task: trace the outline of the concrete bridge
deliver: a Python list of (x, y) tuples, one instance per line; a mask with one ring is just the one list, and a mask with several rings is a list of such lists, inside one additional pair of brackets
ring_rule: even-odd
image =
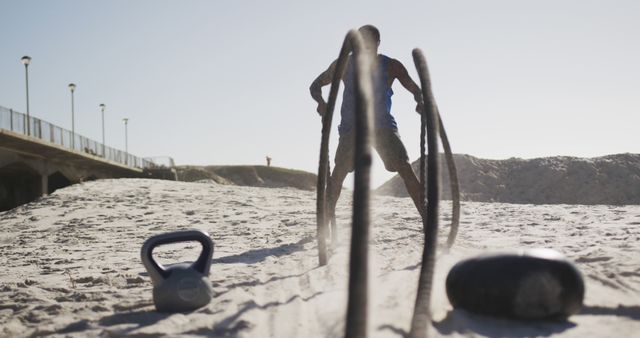
[(144, 159), (110, 147), (42, 120), (31, 117), (27, 120), (27, 115), (0, 106), (0, 211), (4, 211), (29, 202), (63, 187), (86, 180), (102, 178), (137, 177), (149, 177), (175, 179), (172, 158), (160, 164), (150, 159)]

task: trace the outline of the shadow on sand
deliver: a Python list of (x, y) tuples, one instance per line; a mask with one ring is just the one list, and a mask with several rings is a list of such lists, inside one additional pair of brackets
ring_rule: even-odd
[(295, 243), (286, 244), (276, 247), (251, 250), (244, 252), (240, 254), (227, 256), (218, 258), (212, 260), (212, 264), (233, 264), (237, 263), (252, 264), (258, 263), (263, 261), (270, 256), (278, 257), (288, 255), (295, 252), (304, 250), (304, 245), (313, 241), (315, 237), (309, 236)]
[(323, 293), (321, 292), (316, 292), (308, 297), (304, 298), (299, 295), (295, 295), (283, 302), (269, 302), (263, 305), (258, 304), (252, 300), (244, 303), (237, 312), (223, 319), (219, 322), (211, 329), (198, 330), (197, 332), (185, 332), (188, 334), (205, 334), (215, 336), (235, 336), (239, 331), (251, 327), (249, 322), (242, 320), (238, 320), (243, 314), (251, 310), (256, 309), (263, 310), (288, 304), (297, 299), (301, 300), (302, 302), (306, 302)]
[(443, 334), (474, 332), (489, 337), (513, 337), (517, 338), (534, 337), (545, 337), (560, 333), (573, 328), (577, 325), (569, 320), (539, 320), (533, 321), (502, 319), (474, 314), (460, 309), (455, 309), (448, 312), (446, 317), (439, 322), (434, 323), (434, 326), (439, 333)]
[[(575, 323), (568, 321), (553, 321), (549, 320), (531, 321), (522, 321), (496, 318), (473, 314), (466, 311), (456, 309), (448, 312), (446, 317), (438, 322), (433, 322), (433, 327), (441, 335), (449, 335), (454, 334), (464, 335), (472, 333), (487, 337), (501, 338), (506, 337), (520, 338), (535, 337), (546, 337), (563, 332), (572, 328), (577, 327)], [(400, 337), (408, 337), (409, 333), (403, 329), (389, 324), (378, 326), (378, 331), (387, 330), (396, 334)]]
[[(211, 264), (233, 264), (237, 263), (250, 264), (255, 264), (263, 261), (270, 256), (279, 257), (288, 255), (298, 251), (304, 251), (304, 245), (314, 241), (316, 237), (311, 236), (303, 238), (299, 242), (286, 244), (276, 247), (251, 250), (235, 255), (226, 256), (212, 259)], [(149, 275), (147, 271), (143, 271), (138, 274), (143, 277), (148, 277)], [(164, 268), (170, 268), (173, 264), (164, 264)]]
[(298, 278), (308, 274), (308, 273), (321, 267), (315, 267), (304, 272), (296, 274), (282, 275), (273, 276), (264, 281), (256, 280), (234, 283), (227, 285), (219, 285), (228, 289), (221, 292), (215, 293), (214, 297), (219, 297), (232, 290), (239, 287), (248, 287), (263, 286), (273, 282), (279, 281), (292, 278)]
[(583, 306), (580, 312), (581, 315), (601, 315), (618, 316), (627, 317), (634, 320), (640, 320), (640, 306), (627, 306), (619, 305), (616, 307), (590, 306)]
[[(109, 327), (124, 324), (136, 324), (124, 329), (117, 330), (116, 335), (126, 335), (133, 331), (143, 327), (152, 325), (170, 316), (171, 314), (158, 312), (153, 310), (142, 310), (138, 311), (117, 313), (103, 317), (98, 320), (98, 325), (106, 327), (107, 331)], [(91, 321), (85, 319), (70, 324), (55, 333), (62, 334), (68, 334), (86, 331), (91, 329)]]

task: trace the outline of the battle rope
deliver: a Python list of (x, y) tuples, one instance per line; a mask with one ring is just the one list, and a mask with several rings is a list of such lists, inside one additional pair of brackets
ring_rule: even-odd
[[(421, 149), (420, 166), (421, 196), (423, 205), (426, 209), (426, 215), (423, 219), (424, 232), (425, 236), (421, 267), (415, 304), (409, 337), (414, 338), (426, 338), (428, 325), (431, 317), (430, 309), (433, 275), (435, 264), (435, 256), (437, 244), (439, 195), (440, 183), (438, 149), (438, 129), (440, 125), (437, 109), (431, 88), (430, 78), (425, 58), (420, 49), (414, 49), (412, 54), (420, 79), (424, 103), (424, 109), (421, 118)], [(426, 160), (425, 158), (425, 132), (428, 151)], [(426, 168), (428, 165), (428, 173)]]
[(355, 99), (355, 165), (353, 203), (351, 247), (349, 270), (349, 289), (345, 337), (366, 337), (367, 333), (368, 269), (368, 250), (370, 215), (369, 211), (370, 191), (370, 171), (372, 162), (370, 133), (372, 126), (372, 99), (371, 54), (364, 51), (362, 36), (357, 31), (353, 30), (346, 36), (353, 48), (356, 92)]
[(334, 110), (340, 83), (346, 65), (347, 57), (351, 50), (349, 43), (349, 34), (345, 38), (338, 57), (331, 84), (326, 110), (322, 118), (322, 132), (318, 174), (317, 179), (317, 192), (316, 209), (317, 231), (317, 237), (319, 260), (320, 267), (327, 264), (327, 246), (326, 242), (327, 236), (327, 212), (326, 208), (327, 200), (326, 191), (329, 174), (329, 167), (328, 150), (330, 133)]
[[(453, 157), (449, 141), (440, 115), (435, 101), (433, 103), (435, 108), (438, 120), (439, 134), (443, 147), (449, 175), (449, 179), (452, 202), (452, 216), (449, 235), (447, 241), (447, 249), (450, 249), (454, 243), (458, 232), (460, 215), (460, 198), (459, 183), (456, 166)], [(421, 138), (421, 143), (422, 141), (424, 138)]]
[[(326, 111), (323, 117), (322, 139), (318, 177), (317, 202), (317, 236), (320, 265), (325, 265), (327, 261), (327, 251), (326, 240), (327, 236), (326, 191), (329, 165), (328, 156), (328, 145), (332, 118), (339, 86), (346, 64), (348, 55), (352, 51), (352, 57), (355, 68), (355, 84), (356, 88), (355, 103), (356, 108), (355, 121), (355, 164), (352, 222), (351, 250), (349, 268), (349, 288), (345, 337), (366, 337), (367, 319), (368, 277), (368, 246), (370, 217), (369, 212), (371, 155), (370, 137), (372, 101), (371, 66), (371, 56), (364, 52), (362, 38), (357, 30), (351, 30), (345, 37), (337, 62), (333, 77)], [(334, 233), (331, 238), (336, 238)]]
[[(328, 260), (327, 247), (328, 230), (327, 209), (327, 182), (330, 174), (328, 147), (332, 120), (339, 87), (346, 65), (348, 54), (353, 51), (356, 69), (356, 82), (355, 169), (353, 203), (351, 249), (349, 275), (349, 289), (346, 330), (346, 337), (366, 337), (368, 281), (369, 202), (371, 155), (370, 145), (371, 107), (372, 94), (370, 61), (368, 55), (362, 52), (362, 42), (358, 31), (352, 30), (347, 34), (342, 45), (333, 76), (326, 110), (322, 120), (323, 124), (317, 186), (317, 239), (320, 266), (326, 265)], [(438, 130), (442, 141), (449, 172), (452, 198), (452, 220), (450, 233), (447, 242), (448, 249), (452, 246), (458, 231), (460, 206), (457, 172), (446, 133), (431, 91), (431, 85), (425, 59), (420, 50), (416, 48), (413, 52), (414, 62), (419, 73), (425, 104), (425, 111), (421, 117), (421, 148), (420, 171), (422, 208), (428, 210), (423, 220), (425, 239), (418, 289), (411, 327), (411, 337), (425, 337), (427, 325), (430, 320), (430, 299), (437, 240), (439, 189)], [(426, 172), (425, 149), (425, 131), (428, 141), (428, 178)], [(334, 218), (331, 231), (332, 245), (337, 239), (337, 231)]]

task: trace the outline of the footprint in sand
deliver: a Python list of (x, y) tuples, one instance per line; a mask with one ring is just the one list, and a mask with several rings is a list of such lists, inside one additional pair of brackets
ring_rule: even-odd
[(54, 299), (58, 302), (84, 302), (90, 300), (89, 296), (83, 293), (82, 293), (75, 292), (68, 295), (55, 297)]
[(62, 306), (59, 304), (53, 304), (51, 305), (41, 305), (34, 308), (33, 310), (43, 311), (45, 313), (49, 315), (59, 315), (62, 311)]
[(108, 308), (101, 305), (96, 305), (92, 307), (91, 310), (95, 312), (106, 312), (111, 311)]
[(604, 262), (608, 261), (612, 259), (612, 257), (605, 257), (607, 256), (601, 257), (594, 257), (584, 256), (575, 260), (576, 263), (589, 263), (600, 262)]
[(99, 277), (87, 276), (86, 277), (82, 277), (74, 279), (74, 282), (80, 284), (90, 284), (90, 286), (101, 285), (108, 285), (110, 284), (107, 278), (103, 277)]

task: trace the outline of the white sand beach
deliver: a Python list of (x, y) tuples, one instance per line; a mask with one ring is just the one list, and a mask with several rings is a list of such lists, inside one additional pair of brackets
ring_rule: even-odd
[[(0, 214), (0, 337), (64, 336), (69, 337), (101, 336), (244, 337), (343, 337), (346, 308), (350, 222), (350, 194), (345, 191), (338, 207), (340, 242), (326, 267), (318, 267), (315, 239), (315, 192), (290, 189), (276, 189), (138, 179), (116, 179), (89, 182), (70, 186), (41, 199)], [(434, 322), (430, 332), (435, 337), (640, 337), (640, 206), (527, 205), (463, 202), (459, 238), (451, 251), (438, 250), (433, 302)], [(542, 247), (556, 249), (575, 262), (586, 280), (585, 304), (581, 312), (564, 322), (525, 322), (488, 318), (452, 308), (443, 289), (446, 273), (457, 261), (483, 252)], [(408, 333), (415, 295), (423, 240), (421, 221), (409, 198), (373, 197), (371, 248), (370, 335), (374, 337), (402, 337)], [(160, 233), (191, 228), (209, 232), (215, 244), (210, 277), (215, 293), (210, 305), (190, 313), (168, 314), (155, 312), (152, 299), (152, 284), (140, 260), (140, 249), (146, 238)], [(198, 255), (199, 245), (192, 243), (159, 247), (156, 256), (164, 263), (192, 260)], [(440, 243), (447, 237), (450, 202), (442, 202)]]

